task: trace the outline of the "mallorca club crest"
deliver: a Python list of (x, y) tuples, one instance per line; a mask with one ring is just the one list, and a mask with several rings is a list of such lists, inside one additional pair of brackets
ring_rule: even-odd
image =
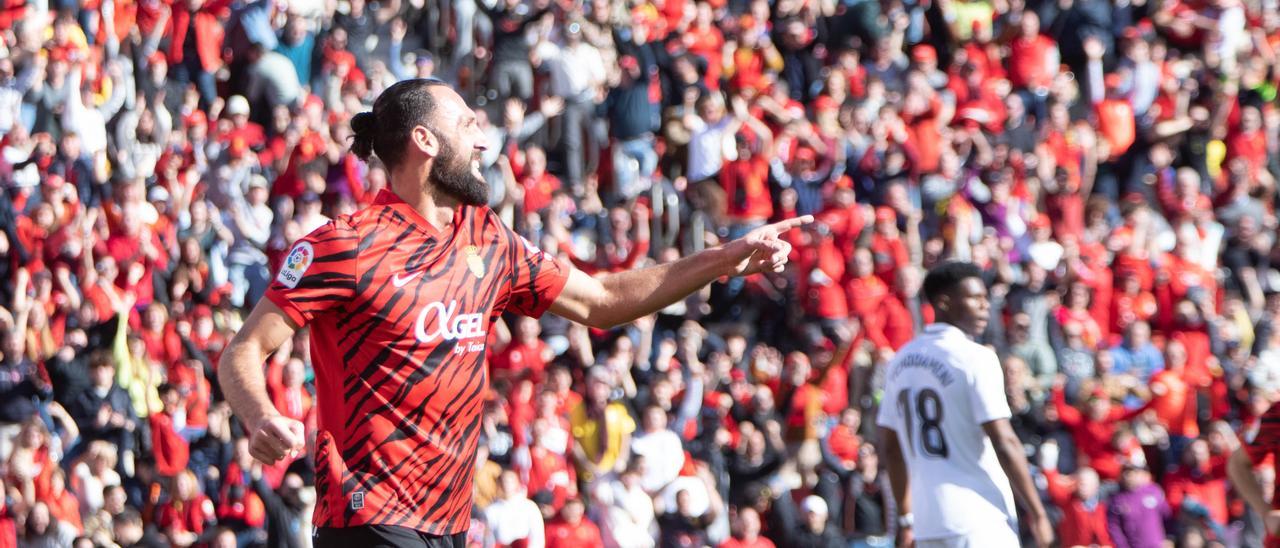
[(465, 258), (466, 264), (471, 273), (479, 279), (483, 278), (485, 274), (485, 264), (483, 259), (480, 255), (479, 247), (472, 245), (464, 247), (463, 251)]

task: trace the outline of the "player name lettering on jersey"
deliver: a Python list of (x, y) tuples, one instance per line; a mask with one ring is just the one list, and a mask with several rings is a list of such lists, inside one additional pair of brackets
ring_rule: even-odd
[(486, 337), (484, 314), (479, 313), (459, 314), (454, 316), (458, 309), (458, 304), (457, 300), (450, 300), (447, 306), (441, 302), (433, 302), (426, 305), (419, 313), (416, 324), (415, 335), (420, 342), (429, 343), (434, 341), (438, 338), (444, 341), (452, 341)]
[(926, 370), (932, 374), (945, 387), (949, 386), (955, 381), (955, 377), (951, 367), (945, 363), (923, 354), (913, 353), (904, 356), (899, 363), (899, 367), (893, 369), (891, 375), (895, 378), (908, 370), (917, 368)]

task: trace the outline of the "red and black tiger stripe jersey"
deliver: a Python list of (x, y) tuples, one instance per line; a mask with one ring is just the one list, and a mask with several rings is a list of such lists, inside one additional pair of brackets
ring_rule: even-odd
[[(1273, 466), (1280, 461), (1280, 404), (1273, 404), (1257, 421), (1254, 425), (1245, 432), (1243, 448), (1254, 466), (1261, 466), (1270, 456)], [(1280, 548), (1280, 537), (1273, 535), (1268, 535), (1266, 542), (1266, 548)], [(1272, 508), (1280, 510), (1280, 497), (1273, 497)], [(1275, 478), (1276, 488), (1280, 490), (1280, 474)]]
[(394, 525), (440, 536), (468, 530), (471, 510), (473, 472), (488, 378), (485, 360), (487, 332), (504, 310), (537, 317), (545, 312), (564, 287), (572, 267), (549, 256), (504, 225), (489, 208), (464, 206), (456, 211), (451, 230), (441, 233), (396, 195), (384, 189), (369, 207), (331, 221), (295, 243), (266, 294), (298, 326), (309, 326), (312, 363), (316, 373), (318, 428), (315, 453), (318, 497), (314, 520), (316, 526)]

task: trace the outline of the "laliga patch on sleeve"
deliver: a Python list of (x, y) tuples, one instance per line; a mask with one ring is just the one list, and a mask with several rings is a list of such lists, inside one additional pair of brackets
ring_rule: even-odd
[(314, 261), (314, 251), (311, 243), (304, 241), (298, 243), (288, 255), (280, 269), (276, 281), (289, 288), (295, 288), (305, 272)]

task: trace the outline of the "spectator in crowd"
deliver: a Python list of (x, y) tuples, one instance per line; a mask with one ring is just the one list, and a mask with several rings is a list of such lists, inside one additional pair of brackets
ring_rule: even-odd
[(603, 544), (599, 528), (592, 522), (584, 518), (585, 512), (585, 507), (582, 500), (575, 498), (566, 502), (560, 513), (559, 519), (550, 523), (545, 527), (548, 548), (583, 546), (599, 546)]
[(525, 546), (536, 547), (544, 546), (545, 541), (544, 530), (545, 525), (543, 516), (535, 503), (528, 498), (518, 476), (512, 471), (504, 471), (499, 479), (498, 498), (485, 509), (486, 519), (492, 529), (494, 538), (501, 545), (511, 545), (517, 542)]
[(104, 440), (90, 445), (82, 456), (82, 460), (74, 465), (72, 482), (82, 512), (86, 515), (96, 515), (105, 505), (105, 498), (108, 488), (121, 486), (121, 479), (115, 468), (118, 457), (118, 449)]
[(886, 546), (893, 542), (897, 532), (896, 505), (887, 473), (881, 468), (876, 446), (872, 444), (866, 444), (859, 447), (857, 470), (850, 478), (842, 507), (845, 513), (838, 520), (843, 524), (842, 531), (844, 535), (853, 539), (855, 545), (871, 547)]
[(155, 523), (157, 528), (165, 534), (171, 544), (179, 546), (190, 546), (201, 542), (207, 530), (214, 532), (211, 525), (215, 523), (215, 510), (212, 501), (201, 492), (195, 476), (192, 472), (185, 470), (173, 477), (173, 498), (156, 509)]
[(1150, 473), (1142, 466), (1135, 464), (1126, 464), (1122, 476), (1121, 489), (1107, 501), (1107, 525), (1110, 536), (1116, 546), (1131, 547), (1154, 546), (1162, 545), (1165, 541), (1165, 523), (1172, 515), (1172, 511), (1162, 491), (1152, 483)]
[(826, 502), (820, 497), (813, 495), (804, 498), (797, 513), (789, 493), (783, 493), (775, 503), (782, 507), (774, 506), (779, 516), (782, 533), (787, 538), (786, 545), (811, 546), (830, 548), (846, 545), (842, 534), (830, 521)]
[(1045, 467), (1045, 473), (1049, 482), (1048, 489), (1051, 500), (1062, 515), (1057, 534), (1060, 541), (1067, 545), (1108, 545), (1112, 543), (1107, 526), (1107, 505), (1100, 499), (1098, 474), (1093, 469), (1086, 467), (1079, 468), (1070, 478), (1060, 476), (1054, 467)]
[(69, 546), (77, 535), (76, 528), (71, 524), (58, 521), (52, 515), (49, 507), (43, 502), (36, 502), (31, 508), (26, 518), (26, 525), (22, 535), (24, 546), (29, 546), (37, 548)]
[(737, 511), (732, 522), (732, 536), (720, 544), (719, 548), (769, 548), (776, 546), (767, 538), (760, 536), (761, 524), (759, 513), (753, 508), (748, 506)]
[(1130, 374), (1135, 376), (1144, 383), (1149, 381), (1150, 377), (1164, 368), (1164, 360), (1158, 349), (1150, 342), (1150, 327), (1144, 322), (1134, 322), (1128, 326), (1125, 333), (1124, 342), (1111, 349), (1111, 356), (1113, 360), (1112, 373), (1120, 375)]
[(190, 444), (180, 433), (185, 416), (180, 415), (181, 400), (182, 396), (176, 386), (164, 383), (158, 390), (163, 406), (162, 411), (151, 416), (149, 425), (152, 435), (151, 444), (155, 454), (157, 470), (160, 475), (166, 477), (175, 477), (186, 470), (190, 456)]
[[(710, 471), (705, 465), (701, 465), (696, 473), (700, 482), (681, 487), (675, 492), (674, 505), (668, 506), (660, 497), (655, 505), (656, 521), (661, 531), (660, 546), (702, 546), (708, 544), (708, 530), (723, 511), (723, 503), (713, 482)], [(693, 501), (697, 487), (705, 490), (704, 494), (709, 500), (700, 505), (706, 508), (698, 510)]]
[(614, 388), (612, 372), (601, 366), (596, 366), (588, 371), (588, 386), (584, 398), (570, 413), (570, 421), (575, 440), (574, 447), (574, 456), (579, 476), (590, 482), (614, 472), (620, 472), (624, 467), (631, 449), (632, 432), (636, 429), (634, 421), (620, 402), (610, 402), (610, 395)]
[(1196, 439), (1186, 446), (1180, 463), (1169, 472), (1165, 481), (1167, 498), (1176, 518), (1184, 524), (1184, 535), (1212, 538), (1222, 538), (1224, 527), (1228, 520), (1226, 469), (1226, 456), (1211, 456), (1208, 442), (1204, 439)]
[(632, 451), (633, 455), (644, 459), (646, 472), (641, 484), (647, 492), (654, 493), (660, 492), (678, 476), (685, 463), (683, 444), (679, 436), (667, 427), (667, 413), (660, 406), (652, 405), (645, 410), (642, 422), (642, 431), (632, 439)]
[(535, 7), (517, 0), (503, 0), (496, 7), (489, 7), (487, 3), (477, 1), (476, 5), (491, 19), (493, 26), (493, 35), (492, 58), (494, 63), (492, 81), (499, 98), (515, 97), (527, 101), (533, 94), (533, 72), (529, 63), (530, 45), (527, 40), (528, 30), (531, 25), (544, 17), (550, 10), (549, 2), (542, 2)]
[(620, 78), (618, 84), (610, 88), (599, 108), (607, 119), (613, 152), (614, 181), (622, 198), (631, 199), (650, 188), (658, 162), (658, 155), (654, 148), (654, 122), (657, 117), (657, 107), (653, 102), (650, 91), (653, 84), (652, 66), (642, 66), (639, 58), (633, 55), (624, 55), (619, 58)]
[(654, 500), (641, 486), (644, 466), (644, 460), (634, 459), (629, 467), (610, 486), (598, 488), (593, 499), (600, 505), (598, 522), (602, 524), (602, 536), (606, 546), (625, 547), (651, 547), (656, 545), (656, 540), (653, 535), (653, 529), (656, 524)]
[(265, 523), (269, 526), (266, 544), (272, 546), (298, 547), (306, 537), (304, 524), (307, 519), (304, 515), (310, 504), (314, 503), (315, 495), (313, 489), (305, 486), (304, 481), (298, 474), (292, 473), (285, 476), (278, 489), (272, 488), (262, 475), (262, 469), (260, 464), (255, 463), (251, 469), (253, 491), (262, 501), (266, 515)]

